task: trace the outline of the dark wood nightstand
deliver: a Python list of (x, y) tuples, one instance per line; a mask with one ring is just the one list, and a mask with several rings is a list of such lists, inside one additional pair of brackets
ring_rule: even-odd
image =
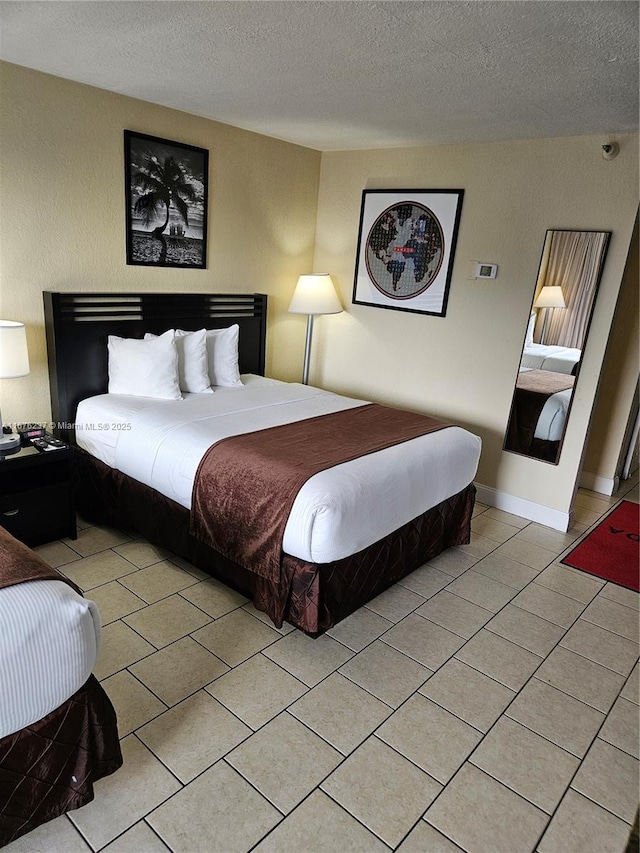
[(70, 446), (42, 453), (32, 446), (27, 446), (12, 454), (0, 454), (0, 525), (18, 539), (30, 546), (42, 544), (63, 537), (77, 538), (72, 465), (73, 450)]

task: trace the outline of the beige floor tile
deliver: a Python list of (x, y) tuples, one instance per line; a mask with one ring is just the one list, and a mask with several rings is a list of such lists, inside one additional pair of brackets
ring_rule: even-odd
[(530, 523), (528, 519), (516, 515), (494, 507), (489, 507), (485, 513), (486, 517), (494, 519), (516, 528), (521, 529), (527, 527)]
[(92, 849), (85, 841), (65, 815), (63, 815), (40, 826), (3, 847), (4, 853), (59, 853), (91, 853)]
[(497, 550), (498, 554), (516, 561), (535, 569), (541, 570), (545, 568), (556, 558), (557, 554), (554, 550), (549, 550), (529, 542), (517, 536), (500, 546)]
[(138, 570), (135, 574), (120, 580), (126, 587), (148, 603), (152, 604), (160, 600), (197, 583), (196, 579), (184, 571), (168, 561), (161, 561), (151, 566)]
[(539, 570), (524, 565), (497, 553), (493, 553), (477, 562), (473, 568), (477, 572), (520, 591), (539, 574)]
[(457, 546), (459, 550), (477, 559), (481, 559), (496, 549), (497, 545), (496, 541), (475, 533), (472, 530), (470, 543)]
[(180, 785), (176, 779), (134, 735), (129, 735), (121, 741), (124, 763), (116, 773), (97, 782), (95, 789), (95, 800), (82, 808), (69, 813), (70, 818), (96, 851), (100, 849), (138, 821), (179, 789)]
[(600, 738), (610, 744), (617, 747), (637, 759), (640, 758), (639, 752), (640, 736), (640, 722), (637, 705), (619, 696), (599, 733)]
[(628, 823), (633, 823), (640, 798), (639, 767), (638, 759), (597, 738), (582, 763), (572, 783), (571, 787)]
[(69, 563), (76, 561), (80, 558), (77, 552), (72, 549), (62, 541), (55, 541), (40, 546), (33, 549), (40, 557), (52, 567), (57, 568)]
[(167, 847), (153, 831), (144, 820), (138, 823), (102, 850), (101, 853), (166, 853)]
[(565, 634), (565, 629), (510, 603), (501, 611), (486, 625), (486, 629), (542, 657), (546, 656), (561, 639)]
[(442, 784), (446, 784), (475, 748), (482, 738), (481, 733), (422, 695), (414, 695), (399, 709), (393, 713), (377, 731), (376, 736), (391, 746)]
[(471, 527), (472, 531), (485, 537), (494, 540), (499, 543), (505, 542), (517, 533), (520, 528), (489, 516), (487, 512), (479, 516), (475, 517), (471, 523)]
[(606, 513), (617, 500), (614, 496), (604, 496), (598, 493), (594, 493), (593, 491), (580, 488), (576, 494), (574, 504), (575, 506), (593, 510), (602, 514)]
[(603, 713), (557, 689), (533, 677), (508, 708), (506, 714), (576, 756), (581, 758), (585, 754), (604, 719)]
[(416, 690), (430, 675), (431, 671), (394, 649), (378, 640), (365, 649), (340, 668), (339, 672), (390, 706), (396, 708)]
[(349, 754), (359, 745), (392, 713), (391, 708), (368, 693), (338, 673), (334, 673), (289, 707), (290, 713), (344, 754)]
[(226, 760), (283, 813), (287, 814), (305, 798), (342, 760), (342, 755), (291, 715), (284, 711), (229, 754)]
[(166, 704), (172, 706), (228, 671), (228, 667), (216, 657), (188, 636), (167, 647), (131, 667), (131, 672)]
[(84, 558), (75, 562), (64, 565), (61, 569), (66, 576), (80, 587), (85, 592), (93, 588), (133, 573), (137, 571), (133, 565), (112, 551), (105, 551), (95, 555)]
[(103, 626), (108, 624), (146, 606), (145, 602), (116, 581), (112, 581), (101, 586), (93, 588), (86, 596), (96, 603), (100, 612)]
[(261, 654), (257, 654), (208, 685), (206, 690), (254, 730), (259, 728), (278, 714), (307, 691), (307, 687), (287, 672)]
[(270, 645), (280, 638), (278, 632), (270, 628), (240, 608), (228, 614), (198, 630), (193, 633), (194, 638), (230, 666), (235, 666)]
[(612, 583), (606, 583), (600, 594), (603, 597), (622, 605), (636, 610), (640, 610), (640, 595), (639, 593)]
[(396, 584), (366, 604), (367, 608), (373, 611), (384, 618), (394, 623), (399, 621), (419, 606), (424, 603), (425, 599), (421, 596), (411, 591), (400, 585)]
[(479, 515), (486, 511), (489, 507), (483, 504), (478, 501), (475, 501), (472, 514), (472, 517)]
[(580, 602), (535, 583), (531, 584), (518, 594), (512, 603), (516, 606), (535, 614), (563, 628), (569, 628), (575, 621), (584, 609), (584, 604)]
[(486, 732), (514, 698), (515, 692), (455, 658), (449, 661), (420, 688), (419, 693), (431, 699), (480, 731)]
[(102, 630), (97, 662), (93, 672), (100, 681), (140, 660), (151, 654), (155, 651), (154, 647), (141, 637), (128, 626), (118, 621), (105, 626)]
[(244, 596), (214, 579), (208, 579), (182, 590), (180, 595), (213, 617), (217, 619), (247, 603), (248, 599)]
[(221, 760), (149, 815), (147, 821), (174, 853), (195, 853), (203, 850), (203, 839), (206, 840), (206, 850), (217, 853), (246, 853), (282, 819), (281, 814), (232, 768)]
[(381, 637), (381, 642), (389, 645), (430, 669), (435, 670), (451, 657), (463, 644), (465, 640), (434, 623), (415, 614), (410, 614)]
[(118, 731), (121, 738), (130, 733), (165, 711), (167, 706), (163, 703), (127, 671), (125, 670), (106, 679), (101, 683), (115, 708), (118, 720)]
[(549, 814), (553, 812), (563, 795), (580, 763), (579, 759), (535, 733), (507, 717), (501, 717), (470, 758), (472, 763)]
[(623, 606), (614, 601), (599, 595), (586, 609), (582, 615), (584, 619), (631, 640), (637, 644), (639, 639), (639, 626), (638, 613), (634, 609)]
[(389, 849), (368, 830), (321, 791), (316, 790), (264, 839), (254, 848), (253, 853), (326, 853), (383, 853)]
[(294, 626), (286, 622), (279, 628), (276, 627), (270, 617), (265, 613), (257, 609), (251, 601), (242, 605), (242, 609), (266, 625), (273, 630), (277, 631), (281, 636), (285, 636), (297, 629)]
[(450, 593), (447, 589), (438, 593), (417, 609), (416, 613), (465, 639), (469, 638), (492, 618), (493, 613), (457, 595)]
[(440, 554), (430, 559), (427, 563), (456, 578), (477, 562), (477, 558), (457, 548), (453, 547), (444, 551)]
[(574, 507), (574, 521), (577, 523), (581, 523), (590, 526), (599, 521), (602, 515), (602, 511), (599, 509), (592, 509), (576, 504)]
[(173, 707), (137, 731), (137, 735), (156, 756), (185, 784), (189, 782), (250, 735), (252, 731), (205, 691), (201, 690)]
[(211, 578), (210, 574), (203, 570), (198, 568), (187, 560), (175, 554), (168, 552), (167, 559), (171, 562), (179, 567), (199, 580), (203, 580)]
[(640, 704), (640, 670), (638, 664), (636, 664), (625, 685), (620, 695), (637, 705)]
[(482, 628), (456, 655), (456, 658), (477, 669), (507, 687), (516, 691), (520, 689), (542, 662), (541, 658), (509, 641)]
[(441, 790), (441, 785), (424, 773), (377, 738), (371, 737), (350, 756), (321, 786), (330, 796), (390, 846), (396, 846), (419, 818)]
[(398, 583), (408, 589), (422, 596), (427, 599), (433, 596), (451, 582), (451, 576), (429, 564), (418, 568), (400, 580)]
[(626, 677), (630, 673), (638, 658), (638, 648), (637, 644), (621, 636), (583, 619), (578, 619), (560, 642), (561, 646), (569, 649)]
[(540, 853), (601, 853), (621, 853), (625, 848), (630, 829), (627, 824), (576, 792), (570, 789), (559, 806), (537, 848)]
[(452, 842), (424, 820), (421, 820), (396, 850), (399, 853), (462, 853), (461, 848)]
[(539, 574), (535, 582), (556, 592), (587, 604), (595, 597), (604, 585), (594, 577), (561, 565), (554, 563)]
[(477, 572), (472, 568), (450, 584), (447, 589), (451, 593), (455, 594), (487, 610), (497, 612), (517, 594), (517, 590)]
[(548, 815), (472, 765), (466, 764), (428, 810), (425, 817), (428, 822), (464, 849), (476, 853), (510, 853), (533, 850), (547, 820)]
[(178, 595), (172, 595), (124, 618), (123, 621), (159, 649), (197, 630), (211, 621), (210, 617)]
[(536, 674), (537, 678), (606, 713), (612, 705), (625, 680), (622, 676), (567, 649), (557, 647), (544, 662)]
[(569, 532), (563, 533), (536, 523), (531, 523), (514, 537), (514, 542), (523, 540), (558, 554), (573, 544), (578, 536), (578, 531)]
[(116, 547), (112, 549), (138, 568), (145, 568), (170, 557), (170, 552), (166, 549), (154, 545), (144, 540), (136, 540)]
[(264, 655), (282, 667), (307, 686), (312, 687), (351, 658), (354, 654), (344, 646), (326, 635), (313, 639), (301, 632), (296, 631), (280, 639), (274, 644), (265, 649)]
[(327, 634), (356, 652), (360, 651), (391, 628), (393, 623), (365, 607), (362, 607), (328, 631)]
[(77, 530), (78, 535), (76, 539), (65, 538), (61, 541), (83, 557), (89, 556), (113, 547), (122, 544), (131, 540), (130, 536), (118, 530), (106, 527), (98, 527), (95, 526)]

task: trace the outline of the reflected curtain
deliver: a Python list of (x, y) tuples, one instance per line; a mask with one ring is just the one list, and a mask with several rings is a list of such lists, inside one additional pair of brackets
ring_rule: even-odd
[(551, 244), (545, 285), (561, 285), (567, 309), (551, 309), (544, 344), (578, 348), (582, 348), (598, 281), (598, 273), (607, 236), (606, 232), (587, 232), (553, 231), (551, 235)]

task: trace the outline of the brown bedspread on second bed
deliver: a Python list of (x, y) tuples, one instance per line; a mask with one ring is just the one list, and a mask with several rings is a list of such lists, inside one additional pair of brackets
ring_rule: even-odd
[(295, 498), (303, 484), (313, 475), (323, 470), (452, 425), (426, 416), (375, 404), (366, 405), (224, 439), (213, 445), (203, 457), (195, 477), (191, 513), (191, 533), (210, 547), (260, 576), (276, 582), (280, 576), (284, 530)]
[(539, 417), (548, 398), (553, 394), (573, 387), (575, 380), (575, 376), (542, 370), (524, 370), (518, 376), (512, 409), (508, 425), (507, 439), (505, 445), (507, 450), (525, 454), (530, 453)]

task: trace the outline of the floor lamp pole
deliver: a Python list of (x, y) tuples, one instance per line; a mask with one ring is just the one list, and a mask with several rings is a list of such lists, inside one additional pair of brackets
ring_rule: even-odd
[(306, 336), (304, 357), (303, 376), (302, 380), (303, 384), (308, 384), (311, 347), (314, 315), (308, 313), (307, 318)]
[(542, 326), (540, 342), (542, 344), (544, 344), (545, 337), (548, 319), (549, 308), (545, 306), (544, 311), (543, 326)]

